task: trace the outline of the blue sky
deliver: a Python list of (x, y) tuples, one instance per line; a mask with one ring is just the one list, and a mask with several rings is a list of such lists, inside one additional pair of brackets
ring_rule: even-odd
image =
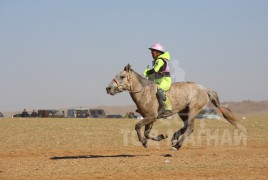
[(128, 94), (124, 93), (113, 97), (106, 94), (105, 87), (116, 74), (129, 62), (137, 72), (142, 73), (146, 66), (151, 63), (151, 55), (147, 48), (156, 42), (162, 43), (171, 54), (171, 59), (179, 61), (180, 68), (184, 69), (187, 81), (193, 81), (214, 89), (218, 92), (222, 101), (267, 100), (268, 85), (267, 81), (268, 73), (268, 0), (232, 0), (216, 1), (212, 0), (196, 1), (192, 0), (188, 1), (138, 1), (128, 2), (116, 0), (112, 1), (80, 1), (60, 0), (56, 1), (12, 0), (0, 0), (0, 78), (1, 82), (0, 95), (0, 111), (10, 111), (37, 108), (64, 108), (80, 106), (120, 105), (129, 105), (133, 104)]

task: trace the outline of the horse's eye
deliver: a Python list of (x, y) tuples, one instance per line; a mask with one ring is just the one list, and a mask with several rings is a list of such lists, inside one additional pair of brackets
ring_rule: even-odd
[(120, 78), (123, 79), (125, 78), (125, 75), (121, 75)]

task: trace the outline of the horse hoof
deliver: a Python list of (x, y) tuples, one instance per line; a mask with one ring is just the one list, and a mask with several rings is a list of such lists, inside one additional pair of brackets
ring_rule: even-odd
[(148, 144), (146, 139), (143, 139), (142, 141), (142, 145), (146, 148), (148, 148)]
[(143, 148), (148, 148), (148, 143), (146, 142), (145, 144), (141, 144), (145, 147)]
[(178, 151), (178, 149), (174, 147), (171, 147), (171, 150), (174, 151)]

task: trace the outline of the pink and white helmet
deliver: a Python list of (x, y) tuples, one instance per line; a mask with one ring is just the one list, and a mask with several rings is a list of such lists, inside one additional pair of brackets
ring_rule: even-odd
[(155, 43), (157, 44), (153, 44), (151, 47), (151, 48), (148, 49), (152, 50), (156, 50), (161, 52), (165, 52), (165, 48), (159, 43)]

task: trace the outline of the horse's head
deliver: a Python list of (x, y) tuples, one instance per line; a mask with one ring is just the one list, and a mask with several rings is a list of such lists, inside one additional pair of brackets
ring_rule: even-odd
[(110, 82), (106, 88), (107, 93), (111, 95), (115, 95), (116, 94), (124, 91), (125, 90), (131, 91), (131, 84), (130, 73), (131, 69), (129, 64), (126, 66), (125, 66), (124, 70), (120, 72), (120, 73), (116, 75), (114, 79)]

